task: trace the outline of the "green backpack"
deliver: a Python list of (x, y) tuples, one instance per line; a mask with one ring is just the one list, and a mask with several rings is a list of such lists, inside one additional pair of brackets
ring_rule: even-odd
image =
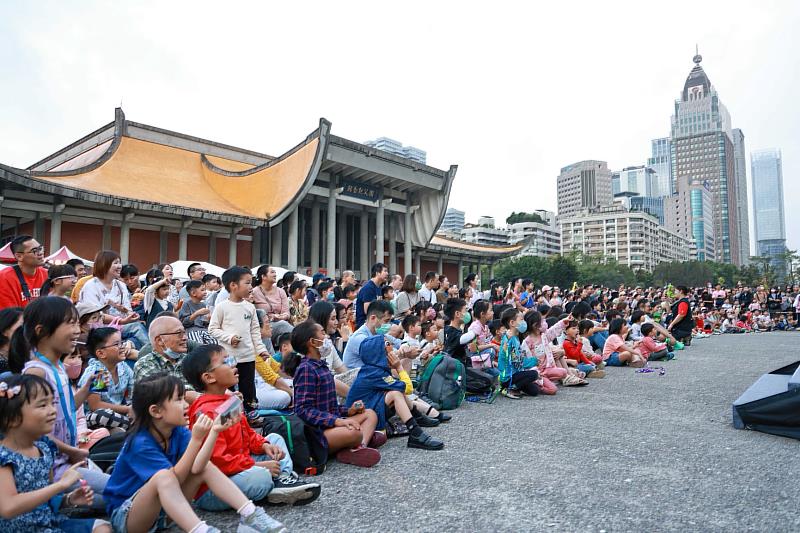
[(466, 390), (466, 385), (464, 365), (455, 359), (445, 354), (438, 354), (427, 363), (419, 380), (417, 388), (420, 393), (425, 395), (438, 404), (441, 410), (450, 410), (458, 408), (465, 398)]

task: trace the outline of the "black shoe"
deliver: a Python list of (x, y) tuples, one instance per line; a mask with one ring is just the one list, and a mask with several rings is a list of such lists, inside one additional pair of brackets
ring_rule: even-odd
[(294, 472), (290, 474), (283, 474), (278, 478), (274, 480), (274, 486), (267, 496), (267, 500), (270, 504), (275, 505), (289, 504), (290, 505), (305, 505), (314, 501), (319, 497), (321, 489), (318, 483), (305, 481)]
[(444, 443), (441, 441), (432, 437), (425, 432), (421, 432), (419, 436), (415, 437), (411, 434), (408, 439), (407, 447), (433, 451), (444, 449)]
[(452, 418), (452, 416), (440, 411), (436, 419), (443, 423), (449, 422)]
[(435, 402), (426, 395), (418, 393), (418, 395), (419, 399), (423, 401), (434, 408), (434, 409), (439, 410), (440, 407), (438, 403)]
[(424, 415), (420, 414), (416, 414), (413, 416), (417, 423), (421, 427), (435, 427), (440, 424), (440, 420), (438, 418), (434, 418)]

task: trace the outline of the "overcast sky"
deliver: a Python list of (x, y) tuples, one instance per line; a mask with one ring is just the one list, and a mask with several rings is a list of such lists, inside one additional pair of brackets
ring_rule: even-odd
[(0, 162), (24, 167), (110, 121), (120, 101), (128, 119), (276, 155), (299, 143), (325, 117), (333, 122), (333, 133), (359, 142), (385, 135), (428, 151), (428, 164), (445, 169), (451, 164), (460, 165), (449, 205), (466, 211), (468, 222), (489, 214), (502, 221), (512, 210), (556, 209), (556, 177), (561, 167), (583, 159), (605, 159), (613, 170), (646, 162), (652, 138), (669, 135), (670, 115), (691, 67), (696, 42), (699, 46), (705, 70), (731, 114), (734, 127), (743, 129), (748, 151), (773, 147), (782, 149), (788, 246), (800, 248), (800, 209), (791, 209), (800, 192), (800, 99), (800, 5), (796, 2), (564, 2), (560, 3), (374, 2), (231, 3), (227, 2), (18, 2), (0, 2)]

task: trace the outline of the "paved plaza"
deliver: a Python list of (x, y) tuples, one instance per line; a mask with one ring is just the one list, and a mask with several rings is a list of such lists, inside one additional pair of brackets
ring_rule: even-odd
[[(293, 531), (313, 532), (508, 531), (799, 531), (800, 519), (796, 506), (799, 500), (800, 448), (795, 440), (731, 428), (731, 402), (761, 375), (800, 358), (800, 333), (775, 333), (719, 336), (698, 340), (671, 362), (654, 364), (666, 367), (666, 375), (636, 373), (633, 369), (611, 369), (606, 379), (594, 380), (585, 388), (560, 389), (555, 397), (526, 398), (518, 402), (501, 397), (492, 405), (466, 403), (454, 413), (454, 421), (430, 432), (447, 442), (442, 453), (406, 449), (404, 439), (391, 440), (382, 450), (383, 461), (372, 470), (332, 463), (326, 473), (316, 479), (323, 485), (321, 498), (307, 507), (267, 509)], [(223, 530), (234, 530), (235, 517), (230, 513), (205, 516)]]

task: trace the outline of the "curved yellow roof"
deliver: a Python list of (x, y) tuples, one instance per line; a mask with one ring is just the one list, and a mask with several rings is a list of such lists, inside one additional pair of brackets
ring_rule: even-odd
[(498, 246), (491, 246), (466, 242), (435, 235), (430, 242), (431, 245), (455, 249), (471, 252), (482, 253), (508, 254), (520, 251), (524, 246), (520, 244), (502, 247)]
[(71, 188), (118, 197), (252, 218), (266, 219), (279, 212), (293, 200), (309, 176), (317, 153), (320, 138), (314, 138), (286, 156), (269, 163), (259, 170), (243, 176), (230, 176), (223, 173), (249, 171), (256, 168), (250, 164), (212, 156), (206, 156), (211, 165), (204, 165), (201, 153), (123, 136), (116, 150), (109, 159), (96, 168), (83, 172), (79, 169), (71, 175), (49, 175), (45, 172), (36, 174), (36, 179)]

